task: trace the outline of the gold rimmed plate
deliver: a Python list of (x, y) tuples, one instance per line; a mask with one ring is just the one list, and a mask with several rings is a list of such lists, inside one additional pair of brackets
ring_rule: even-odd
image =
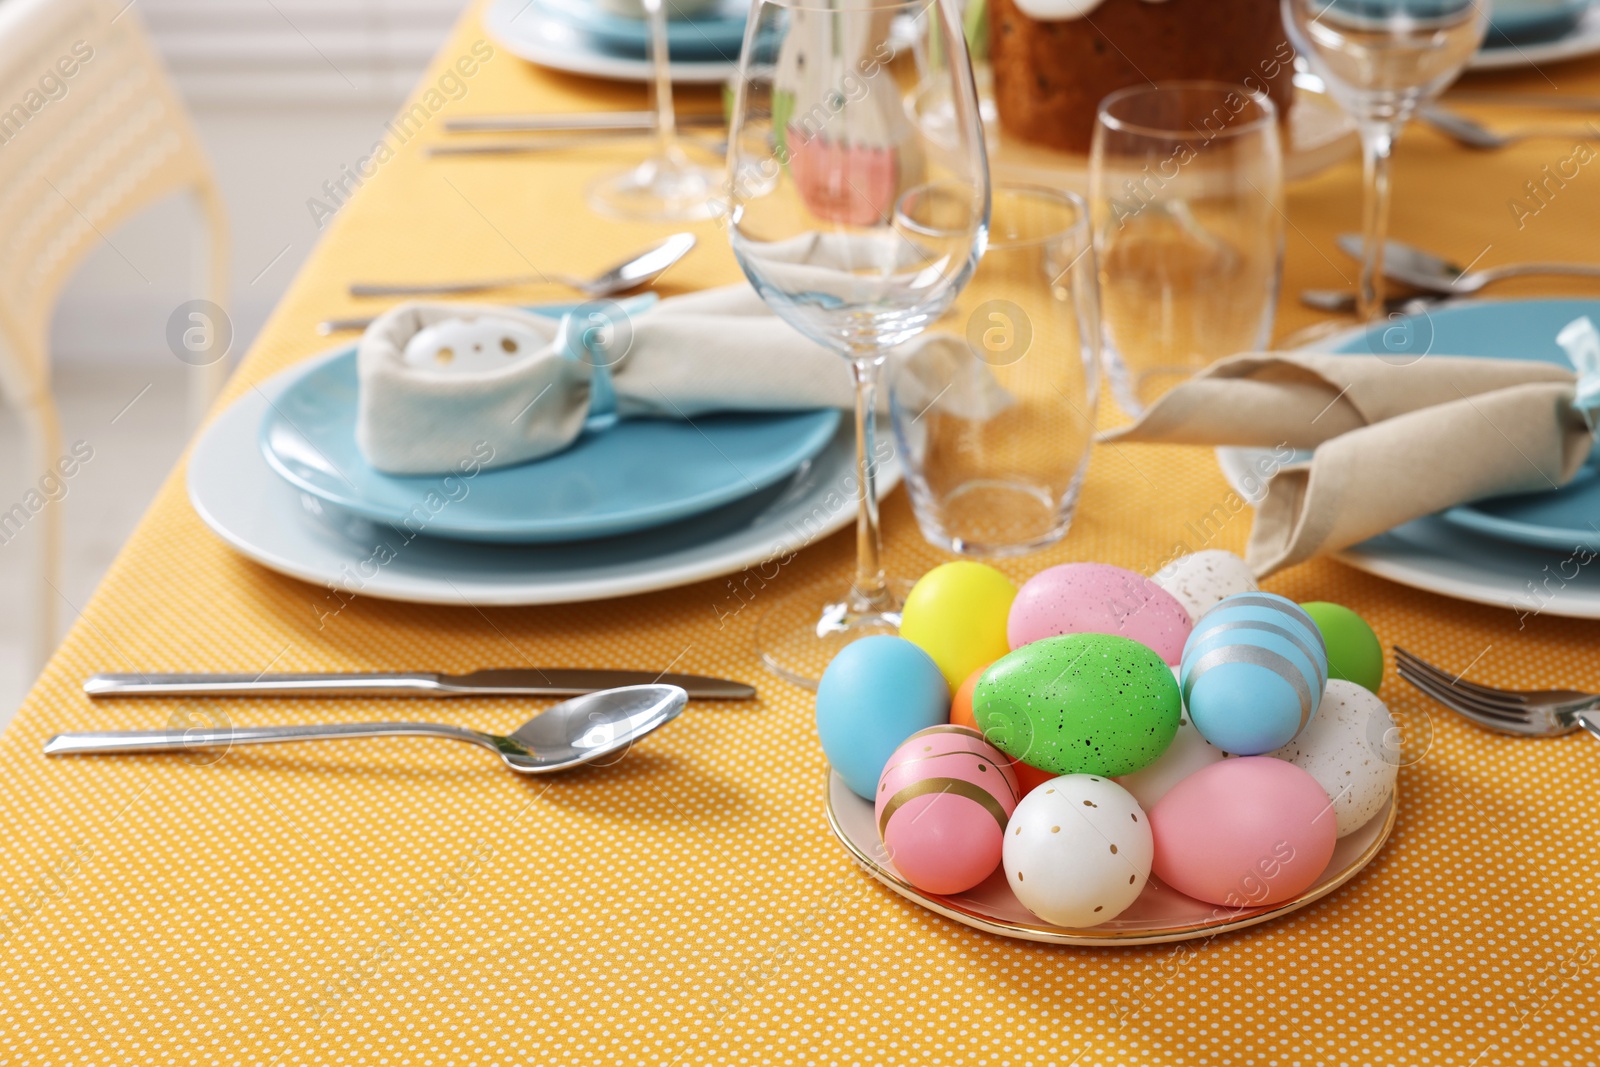
[(1138, 899), (1118, 917), (1091, 928), (1066, 928), (1045, 923), (1022, 906), (1007, 884), (1001, 869), (969, 892), (951, 897), (926, 893), (899, 878), (878, 837), (873, 805), (852, 793), (837, 774), (829, 773), (826, 808), (829, 826), (845, 848), (866, 871), (896, 893), (932, 911), (970, 927), (1003, 936), (1046, 943), (1091, 946), (1159, 944), (1207, 937), (1275, 919), (1312, 903), (1337, 890), (1364, 868), (1380, 851), (1392, 831), (1397, 816), (1397, 794), (1392, 792), (1384, 808), (1359, 830), (1339, 840), (1326, 870), (1309, 889), (1289, 900), (1274, 904), (1247, 908), (1218, 907), (1178, 893), (1152, 876)]

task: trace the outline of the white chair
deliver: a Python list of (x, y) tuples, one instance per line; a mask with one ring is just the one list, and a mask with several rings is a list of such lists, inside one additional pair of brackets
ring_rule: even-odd
[[(64, 455), (49, 367), (49, 325), (60, 290), (83, 259), (121, 222), (168, 194), (186, 190), (194, 199), (210, 236), (200, 247), (204, 266), (196, 295), (221, 304), (226, 294), (228, 254), (224, 205), (193, 125), (131, 3), (117, 0), (0, 0), (0, 395), (23, 415), (32, 446), (27, 468), (37, 479)], [(30, 665), (36, 673), (55, 646), (62, 529), (59, 504), (49, 502), (35, 512), (19, 515), (7, 500), (0, 505), (0, 522), (9, 539), (20, 521), (32, 530), (40, 554), (34, 576)], [(220, 361), (190, 371), (190, 421), (197, 422), (219, 390), (226, 366)]]

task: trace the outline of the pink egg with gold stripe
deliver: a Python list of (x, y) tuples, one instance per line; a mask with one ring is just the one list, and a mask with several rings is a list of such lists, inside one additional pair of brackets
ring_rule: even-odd
[(891, 755), (880, 778), (874, 804), (879, 834), (896, 873), (918, 889), (935, 894), (958, 894), (981, 883), (998, 867), (1002, 855), (1004, 830), (1021, 794), (1009, 761), (975, 731), (964, 726), (940, 725), (914, 733)]

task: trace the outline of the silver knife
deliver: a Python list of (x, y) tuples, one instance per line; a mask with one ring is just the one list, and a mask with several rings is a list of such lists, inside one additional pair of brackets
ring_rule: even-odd
[(696, 699), (751, 699), (757, 694), (754, 687), (737, 681), (708, 677), (627, 670), (545, 669), (488, 669), (457, 676), (424, 672), (377, 673), (214, 674), (198, 673), (139, 674), (99, 673), (87, 678), (83, 687), (88, 696), (377, 696), (400, 697), (522, 696), (573, 696), (623, 686), (653, 684), (678, 685)]
[[(650, 131), (656, 128), (656, 114), (652, 111), (602, 111), (586, 113), (483, 116), (466, 116), (448, 119), (445, 123), (445, 129), (452, 132), (551, 132)], [(679, 127), (714, 127), (727, 124), (721, 112), (689, 112), (674, 116)]]
[(1600, 112), (1600, 97), (1556, 95), (1552, 93), (1478, 90), (1454, 90), (1441, 99), (1446, 103), (1468, 103), (1589, 112)]

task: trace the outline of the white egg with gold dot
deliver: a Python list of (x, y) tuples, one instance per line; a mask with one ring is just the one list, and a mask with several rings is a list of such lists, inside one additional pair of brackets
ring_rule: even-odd
[(1114, 918), (1135, 901), (1149, 878), (1153, 857), (1153, 839), (1146, 814), (1130, 793), (1108, 777), (1083, 774), (1059, 776), (1035, 788), (1019, 802), (1006, 827), (1002, 858), (1006, 881), (1018, 900), (1039, 918), (1056, 925), (1075, 928), (1090, 927)]

